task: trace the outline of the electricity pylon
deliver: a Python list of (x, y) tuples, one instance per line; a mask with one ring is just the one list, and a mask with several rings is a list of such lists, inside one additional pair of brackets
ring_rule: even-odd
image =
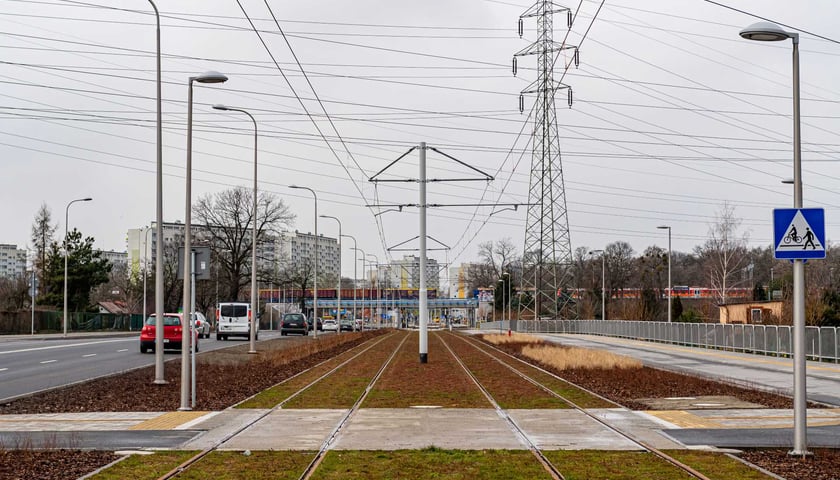
[(566, 13), (567, 25), (571, 29), (572, 13), (568, 8), (556, 5), (549, 0), (540, 0), (519, 17), (519, 35), (523, 35), (523, 18), (537, 18), (537, 38), (533, 43), (514, 55), (513, 72), (515, 76), (517, 56), (536, 55), (538, 78), (520, 93), (520, 111), (524, 110), (524, 94), (535, 95), (534, 124), (531, 141), (532, 153), (523, 260), (523, 292), (533, 294), (532, 300), (520, 302), (520, 318), (537, 320), (544, 316), (570, 318), (577, 316), (571, 297), (566, 291), (571, 279), (572, 254), (554, 97), (557, 91), (567, 90), (569, 107), (572, 101), (572, 88), (555, 80), (553, 70), (557, 54), (572, 49), (576, 65), (578, 61), (578, 48), (553, 41), (553, 20), (555, 14)]

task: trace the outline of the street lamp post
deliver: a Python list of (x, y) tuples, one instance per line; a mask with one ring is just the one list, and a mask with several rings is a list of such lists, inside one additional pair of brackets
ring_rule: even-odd
[(337, 222), (339, 227), (338, 246), (338, 250), (339, 254), (338, 259), (337, 300), (337, 304), (338, 334), (340, 334), (341, 308), (341, 239), (342, 235), (341, 233), (342, 229), (341, 222), (337, 217), (325, 215), (320, 215), (321, 218), (329, 218), (333, 219)]
[(319, 247), (318, 236), (318, 221), (317, 194), (313, 189), (304, 186), (290, 185), (290, 188), (295, 189), (302, 189), (310, 191), (314, 198), (314, 220), (315, 244), (314, 265), (313, 298), (313, 335), (317, 340), (317, 335), (318, 327), (317, 323), (318, 293), (317, 287)]
[[(795, 259), (793, 265), (793, 313), (794, 347), (794, 440), (791, 455), (808, 455), (807, 444), (807, 408), (806, 385), (804, 270), (803, 259)], [(779, 26), (770, 22), (758, 22), (740, 31), (740, 36), (746, 39), (760, 41), (777, 41), (792, 40), (793, 100), (793, 170), (794, 195), (793, 208), (802, 208), (803, 200), (803, 188), (801, 170), (800, 97), (799, 50), (799, 33), (785, 31)]]
[[(357, 279), (357, 259), (354, 254), (354, 271), (353, 286), (354, 294), (353, 311), (353, 319), (354, 325), (356, 320), (356, 301)], [(339, 235), (342, 237), (347, 237), (352, 239), (354, 245), (353, 250), (357, 250), (357, 242), (354, 236), (350, 235)], [(339, 331), (340, 333), (341, 323), (339, 318)]]
[(659, 229), (668, 229), (668, 309), (667, 320), (670, 324), (672, 321), (672, 291), (673, 289), (671, 273), (671, 227), (669, 226), (662, 225), (657, 227)]
[(602, 281), (601, 304), (601, 319), (606, 320), (605, 295), (605, 251), (601, 249), (589, 251), (589, 255), (600, 253), (602, 261)]
[[(219, 72), (209, 71), (200, 75), (189, 77), (188, 82), (187, 148), (186, 159), (185, 210), (184, 230), (183, 287), (183, 304), (182, 347), (181, 380), (181, 405), (178, 410), (190, 410), (190, 359), (192, 323), (191, 298), (192, 278), (191, 211), (192, 133), (193, 83), (224, 83), (228, 78)], [(158, 258), (162, 258), (162, 236), (158, 236)], [(160, 325), (164, 312), (160, 310), (155, 313)], [(162, 332), (163, 328), (155, 328), (158, 335)], [(162, 348), (156, 348), (156, 352), (162, 350)]]
[(164, 359), (163, 350), (164, 328), (163, 323), (164, 301), (164, 264), (162, 252), (163, 244), (163, 165), (162, 114), (161, 50), (160, 23), (159, 11), (154, 1), (148, 0), (154, 10), (156, 18), (156, 92), (157, 96), (156, 101), (157, 110), (156, 115), (156, 147), (157, 151), (156, 162), (156, 231), (157, 245), (155, 263), (156, 267), (155, 292), (156, 327), (155, 342), (155, 377), (154, 384), (168, 384), (164, 377)]
[[(376, 265), (376, 279), (377, 303), (375, 311), (380, 310), (379, 317), (377, 320), (377, 324), (379, 324), (381, 320), (381, 290), (380, 291), (381, 286), (379, 276), (379, 265), (378, 256), (372, 254), (368, 254), (365, 256), (373, 257), (376, 263), (373, 265)], [(373, 268), (370, 269), (373, 270)]]
[(145, 323), (147, 316), (147, 273), (148, 263), (147, 254), (148, 248), (147, 244), (148, 238), (148, 234), (151, 230), (151, 227), (147, 227), (144, 234), (143, 253), (143, 314), (142, 318)]
[[(366, 254), (363, 250), (354, 246), (353, 250), (362, 253), (362, 256), (363, 276), (365, 275), (365, 260)], [(364, 317), (364, 289), (362, 295), (362, 317)], [(354, 262), (358, 262), (359, 258), (355, 256)], [(356, 320), (354, 317), (354, 323), (353, 328), (355, 331), (355, 324)]]
[(93, 199), (89, 197), (88, 198), (76, 199), (69, 202), (66, 207), (65, 224), (64, 251), (64, 279), (63, 324), (63, 336), (66, 337), (68, 328), (68, 237), (69, 208), (72, 204), (78, 202), (85, 202), (90, 201)]
[(254, 131), (253, 196), (253, 214), (252, 237), (251, 274), (251, 309), (252, 313), (250, 321), (249, 332), (249, 354), (257, 354), (255, 343), (256, 339), (256, 330), (258, 307), (257, 269), (256, 254), (257, 249), (258, 217), (257, 207), (258, 201), (258, 130), (257, 123), (253, 115), (244, 109), (231, 107), (219, 104), (214, 104), (213, 109), (224, 111), (234, 111), (247, 115), (253, 123)]

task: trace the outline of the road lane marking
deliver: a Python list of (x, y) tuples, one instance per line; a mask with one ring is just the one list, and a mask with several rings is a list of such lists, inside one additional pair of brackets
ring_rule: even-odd
[(8, 368), (0, 368), (0, 372), (8, 370)]
[(42, 361), (39, 363), (43, 364), (46, 364), (55, 362), (58, 360), (48, 360), (46, 361)]
[(127, 349), (121, 349), (116, 351), (119, 353), (120, 352), (124, 352), (129, 350)]
[(98, 355), (94, 353), (92, 354), (87, 354), (82, 356), (83, 358), (90, 357)]
[(136, 337), (129, 338), (112, 340), (107, 340), (63, 345), (58, 345), (43, 347), (39, 347), (6, 351), (0, 351), (0, 355), (35, 351), (47, 350), (59, 348), (73, 347), (82, 346), (95, 345), (104, 343), (125, 342), (129, 341), (136, 342)]

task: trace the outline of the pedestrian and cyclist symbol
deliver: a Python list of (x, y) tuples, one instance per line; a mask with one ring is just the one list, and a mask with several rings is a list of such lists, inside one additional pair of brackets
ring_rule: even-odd
[(824, 213), (823, 209), (775, 209), (774, 214), (775, 258), (797, 259), (820, 258), (825, 258)]

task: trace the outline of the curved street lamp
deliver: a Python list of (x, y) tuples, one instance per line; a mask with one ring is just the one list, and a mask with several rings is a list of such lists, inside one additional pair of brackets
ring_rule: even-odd
[(256, 339), (256, 326), (258, 322), (257, 316), (258, 308), (257, 269), (257, 260), (256, 256), (257, 246), (257, 223), (258, 214), (257, 210), (258, 196), (258, 129), (256, 119), (247, 111), (240, 108), (229, 107), (221, 104), (216, 104), (211, 108), (222, 111), (233, 111), (242, 113), (248, 116), (252, 122), (254, 129), (253, 196), (253, 213), (252, 240), (251, 277), (251, 309), (252, 313), (250, 321), (249, 332), (249, 354), (257, 354), (255, 343)]
[(314, 260), (313, 303), (313, 335), (316, 340), (318, 328), (317, 322), (318, 318), (317, 314), (318, 302), (318, 295), (317, 284), (319, 247), (318, 236), (318, 220), (317, 197), (317, 193), (311, 188), (303, 186), (291, 185), (288, 188), (297, 189), (302, 189), (310, 191), (314, 198), (314, 215), (315, 247)]
[[(188, 77), (187, 150), (186, 171), (184, 237), (183, 280), (183, 318), (185, 319), (182, 331), (181, 398), (179, 410), (190, 410), (190, 364), (192, 309), (191, 295), (192, 279), (192, 271), (191, 218), (192, 146), (193, 82), (212, 84), (225, 82), (229, 79), (226, 75), (213, 71), (209, 71), (197, 76)], [(162, 335), (163, 312), (156, 312), (156, 335)], [(163, 239), (158, 237), (158, 257), (162, 256), (162, 245)], [(163, 349), (156, 348), (156, 352)]]
[(64, 251), (64, 286), (63, 319), (63, 337), (67, 337), (68, 323), (68, 243), (67, 243), (69, 216), (69, 209), (72, 204), (78, 202), (83, 202), (92, 201), (92, 198), (88, 197), (89, 198), (76, 199), (69, 202), (66, 207), (65, 224)]
[(673, 289), (671, 273), (671, 226), (661, 225), (656, 227), (659, 229), (668, 229), (668, 311), (667, 320), (670, 324), (672, 321), (672, 291)]
[[(791, 455), (808, 455), (806, 423), (807, 419), (805, 329), (804, 261), (796, 258), (793, 262), (793, 322), (794, 344), (794, 443)], [(793, 177), (794, 191), (793, 208), (802, 208), (803, 198), (803, 188), (801, 171), (800, 98), (799, 53), (799, 33), (786, 31), (774, 23), (763, 21), (748, 26), (739, 32), (740, 36), (746, 39), (766, 42), (792, 39), (793, 101)]]

